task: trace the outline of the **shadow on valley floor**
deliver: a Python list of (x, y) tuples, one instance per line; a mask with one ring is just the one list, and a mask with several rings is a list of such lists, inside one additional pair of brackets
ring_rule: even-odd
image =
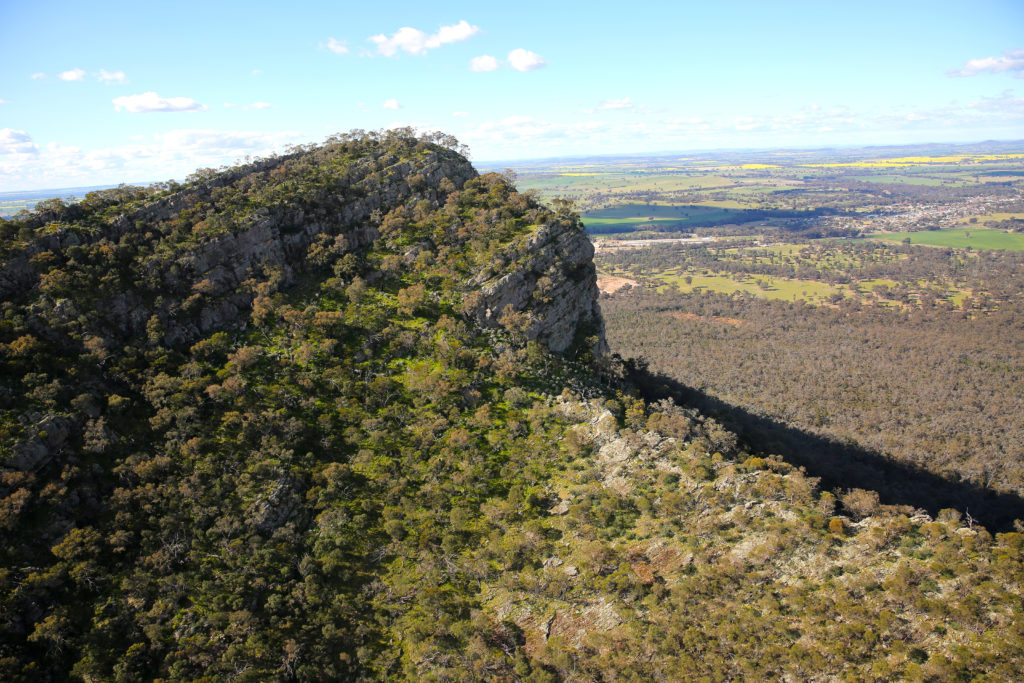
[(859, 488), (878, 492), (881, 504), (906, 505), (925, 510), (934, 517), (941, 508), (956, 508), (993, 532), (1014, 531), (1014, 519), (1024, 520), (1024, 498), (1010, 493), (997, 492), (969, 482), (949, 480), (933, 473), (897, 462), (854, 444), (844, 443), (794, 428), (774, 419), (755, 414), (645, 368), (642, 361), (626, 361), (630, 380), (649, 402), (671, 397), (680, 406), (692, 407), (720, 422), (739, 436), (743, 447), (757, 455), (777, 454), (792, 464), (804, 467), (809, 475), (821, 478), (821, 488), (835, 490)]

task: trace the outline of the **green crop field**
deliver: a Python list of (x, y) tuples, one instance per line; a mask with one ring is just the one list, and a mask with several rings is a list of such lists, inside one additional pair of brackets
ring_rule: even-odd
[(729, 209), (693, 205), (683, 206), (673, 206), (660, 203), (649, 204), (620, 204), (612, 207), (588, 211), (581, 216), (587, 232), (605, 234), (650, 229), (660, 226), (667, 228), (682, 229), (689, 225), (712, 222), (721, 223), (727, 222), (737, 213)]
[(594, 234), (607, 234), (632, 233), (638, 230), (650, 229), (659, 225), (670, 226), (680, 225), (684, 219), (674, 218), (642, 218), (638, 217), (628, 218), (597, 218), (584, 216), (583, 221), (584, 225), (588, 232)]
[[(964, 203), (964, 189), (1002, 199), (984, 205), (992, 214), (1016, 210), (1011, 194), (996, 191), (996, 185), (1024, 188), (1024, 155), (1015, 148), (971, 149), (949, 148), (950, 154), (909, 146), (886, 150), (831, 150), (823, 152), (695, 153), (688, 156), (663, 155), (655, 157), (629, 156), (528, 162), (514, 169), (519, 190), (535, 190), (543, 203), (558, 198), (571, 200), (591, 234), (627, 234), (649, 229), (659, 232), (694, 232), (702, 236), (750, 234), (767, 235), (782, 242), (796, 233), (829, 237), (851, 237), (878, 229), (870, 217), (880, 211), (894, 214), (894, 222), (886, 226), (897, 232), (917, 228), (915, 205), (941, 199), (954, 205)], [(1016, 237), (958, 238), (915, 235), (911, 243), (991, 249), (1021, 249)], [(928, 220), (945, 230), (955, 226), (959, 215), (970, 220), (973, 206)], [(1015, 229), (1013, 223), (977, 218), (971, 228)], [(694, 208), (722, 211), (695, 216)], [(902, 240), (906, 235), (879, 238)]]
[(991, 249), (1024, 251), (1024, 233), (1008, 233), (998, 230), (974, 227), (967, 229), (954, 229), (905, 233), (870, 233), (867, 238), (893, 242), (901, 242), (909, 238), (910, 243), (928, 246), (963, 248), (969, 247), (982, 250)]

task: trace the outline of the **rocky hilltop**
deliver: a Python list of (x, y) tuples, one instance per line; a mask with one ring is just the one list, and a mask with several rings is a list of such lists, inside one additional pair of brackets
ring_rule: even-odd
[(0, 680), (572, 680), (805, 679), (1010, 680), (1024, 665), (1024, 535), (989, 533), (950, 509), (933, 518), (909, 508), (882, 505), (871, 491), (819, 492), (814, 479), (777, 457), (752, 457), (737, 436), (696, 412), (665, 400), (648, 406), (627, 380), (633, 369), (606, 353), (590, 245), (575, 214), (543, 207), (499, 174), (477, 175), (450, 138), (356, 133), (239, 168), (197, 173), (185, 183), (91, 193), (81, 204), (46, 203), (34, 214), (0, 222), (0, 311)]
[[(147, 257), (110, 297), (92, 299), (89, 306), (110, 325), (109, 333), (122, 341), (145, 332), (147, 323), (165, 328), (161, 342), (173, 347), (196, 340), (201, 334), (233, 325), (243, 325), (256, 295), (244, 282), (265, 279), (273, 270), (278, 288), (290, 286), (311, 244), (327, 235), (334, 239), (335, 253), (359, 253), (380, 238), (380, 218), (397, 208), (427, 202), (436, 206), (478, 174), (465, 158), (440, 146), (404, 159), (382, 148), (351, 162), (328, 183), (267, 204), (247, 202), (246, 188), (295, 172), (294, 166), (336, 162), (329, 147), (265, 160), (220, 173), (158, 198), (144, 197), (127, 210), (107, 206), (97, 230), (95, 216), (79, 205), (42, 212), (26, 221), (41, 236), (7, 255), (0, 277), (0, 294), (7, 297), (38, 287), (46, 265), (41, 255), (66, 252), (69, 248), (130, 243), (151, 248)], [(474, 314), (480, 324), (496, 326), (506, 306), (530, 315), (526, 338), (543, 340), (552, 351), (566, 351), (584, 327), (605, 347), (590, 243), (576, 218), (552, 215), (506, 248), (467, 285), (481, 290), (480, 308)], [(169, 251), (156, 248), (178, 228), (183, 216), (200, 218), (188, 238)], [(71, 298), (53, 297), (54, 317), (65, 319), (81, 314)], [(172, 291), (185, 299), (197, 292), (202, 295), (199, 304), (188, 303), (188, 314), (180, 315), (184, 302), (167, 296)], [(414, 247), (406, 256), (430, 246), (429, 242)]]

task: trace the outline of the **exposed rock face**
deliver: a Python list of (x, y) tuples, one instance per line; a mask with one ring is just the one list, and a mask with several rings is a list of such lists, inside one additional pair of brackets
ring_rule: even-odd
[[(313, 201), (285, 201), (242, 217), (229, 232), (199, 241), (192, 247), (169, 256), (154, 251), (145, 269), (151, 292), (140, 291), (133, 286), (92, 304), (110, 328), (103, 335), (126, 340), (146, 333), (146, 325), (155, 315), (164, 331), (161, 342), (168, 346), (187, 345), (205, 333), (243, 322), (242, 312), (251, 309), (255, 294), (241, 284), (250, 278), (265, 279), (270, 269), (279, 269), (281, 285), (291, 282), (311, 243), (320, 234), (344, 236), (348, 251), (359, 250), (379, 237), (372, 215), (385, 213), (402, 204), (424, 200), (443, 204), (448, 193), (439, 188), (445, 178), (457, 189), (478, 174), (466, 159), (448, 150), (437, 150), (402, 161), (387, 153), (363, 157), (348, 169), (347, 179)], [(52, 231), (19, 253), (12, 254), (0, 270), (0, 297), (9, 298), (36, 286), (41, 276), (31, 263), (32, 257), (42, 252), (95, 241), (115, 244), (135, 229), (162, 232), (178, 215), (199, 206), (216, 204), (216, 191), (258, 173), (272, 173), (298, 154), (258, 162), (221, 174), (115, 218), (94, 234), (85, 234), (56, 222)], [(59, 309), (74, 308), (70, 301), (53, 301), (54, 317), (60, 319)], [(37, 217), (36, 222), (57, 221), (60, 217), (48, 212)], [(180, 302), (194, 291), (202, 293), (185, 308)], [(71, 219), (82, 210), (73, 204), (64, 219)], [(164, 301), (160, 304), (147, 303), (158, 296)], [(378, 180), (382, 169), (387, 181)]]
[(473, 282), (478, 285), (481, 296), (474, 312), (477, 322), (487, 326), (496, 326), (506, 313), (525, 313), (528, 317), (524, 331), (527, 339), (539, 341), (555, 352), (564, 352), (576, 343), (591, 346), (597, 354), (607, 352), (603, 320), (598, 302), (599, 291), (593, 259), (594, 249), (577, 218), (559, 215), (553, 222), (540, 226), (524, 240), (505, 251), (491, 269), (481, 272)]
[[(196, 239), (195, 244), (171, 253), (152, 250), (141, 273), (119, 291), (87, 303), (108, 328), (101, 333), (106, 339), (124, 341), (158, 331), (162, 345), (183, 346), (212, 331), (245, 323), (256, 294), (243, 284), (248, 280), (265, 280), (273, 269), (281, 286), (286, 286), (302, 266), (308, 248), (319, 235), (343, 236), (346, 250), (357, 251), (380, 237), (373, 218), (402, 205), (422, 201), (443, 204), (449, 190), (460, 188), (478, 174), (467, 160), (450, 150), (436, 149), (401, 160), (388, 153), (371, 154), (353, 163), (339, 181), (316, 196), (293, 197), (234, 218), (228, 230)], [(497, 327), (507, 313), (520, 314), (520, 330), (527, 340), (537, 340), (556, 353), (586, 346), (599, 353), (607, 352), (593, 261), (594, 250), (576, 216), (560, 213), (504, 249), (491, 266), (468, 283), (474, 303), (469, 314), (482, 326)], [(98, 242), (114, 245), (123, 240), (157, 240), (169, 231), (181, 215), (217, 207), (218, 193), (257, 174), (286, 173), (288, 163), (301, 153), (261, 161), (228, 171), (110, 219), (100, 230), (86, 233), (67, 223), (84, 211), (76, 204), (66, 208), (66, 216), (44, 211), (33, 220), (48, 231), (23, 251), (11, 254), (0, 271), (0, 296), (7, 298), (36, 287), (41, 276), (31, 261), (35, 255), (48, 250), (62, 251), (72, 246)], [(72, 320), (82, 312), (70, 299), (49, 300), (51, 321)]]
[[(244, 280), (274, 267), (282, 268), (284, 282), (291, 281), (295, 264), (301, 263), (307, 249), (318, 234), (343, 235), (350, 251), (360, 249), (376, 240), (379, 235), (370, 218), (376, 212), (385, 213), (405, 202), (425, 200), (444, 202), (445, 194), (438, 189), (442, 179), (447, 178), (458, 188), (478, 174), (462, 157), (432, 153), (414, 161), (405, 161), (388, 166), (390, 182), (382, 183), (365, 175), (376, 164), (388, 164), (389, 159), (367, 158), (350, 169), (348, 186), (337, 190), (356, 195), (333, 212), (314, 211), (302, 206), (281, 205), (268, 212), (253, 216), (245, 228), (202, 245), (184, 259), (179, 259), (184, 274), (192, 283), (209, 282), (204, 304), (199, 314), (187, 326), (171, 326), (164, 343), (172, 344), (188, 341), (201, 334), (228, 324), (252, 304), (253, 295), (238, 287)], [(167, 208), (160, 206), (146, 209), (162, 214)], [(410, 182), (413, 176), (419, 176), (416, 182)], [(144, 220), (158, 217), (144, 216)]]

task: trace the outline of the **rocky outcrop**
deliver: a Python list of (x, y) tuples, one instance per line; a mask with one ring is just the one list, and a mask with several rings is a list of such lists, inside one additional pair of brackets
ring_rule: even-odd
[[(195, 286), (202, 282), (204, 300), (201, 310), (185, 324), (170, 324), (164, 341), (168, 344), (181, 343), (228, 324), (252, 304), (253, 294), (240, 287), (246, 279), (264, 274), (271, 268), (281, 268), (283, 283), (291, 282), (295, 267), (303, 262), (307, 249), (317, 235), (343, 236), (347, 250), (358, 250), (377, 240), (378, 232), (371, 218), (375, 213), (385, 213), (404, 203), (425, 200), (443, 203), (445, 195), (439, 188), (442, 179), (448, 178), (457, 189), (477, 173), (464, 158), (448, 153), (434, 152), (415, 159), (398, 162), (388, 158), (368, 157), (350, 168), (348, 183), (333, 190), (347, 199), (342, 203), (325, 201), (331, 210), (299, 203), (278, 205), (251, 217), (245, 227), (205, 243), (178, 260), (181, 275)], [(388, 182), (381, 182), (369, 174), (383, 165), (386, 169)], [(159, 215), (145, 216), (149, 220), (158, 219), (168, 208), (159, 206), (147, 210)]]
[[(351, 164), (341, 178), (315, 196), (291, 197), (239, 217), (230, 229), (211, 236), (197, 238), (194, 243), (175, 250), (153, 249), (130, 283), (115, 294), (78, 304), (62, 298), (49, 302), (51, 322), (66, 317), (57, 309), (92, 309), (105, 326), (103, 337), (125, 341), (147, 334), (147, 327), (158, 321), (164, 346), (185, 346), (208, 332), (245, 322), (256, 293), (242, 284), (248, 280), (265, 280), (272, 269), (280, 286), (292, 283), (296, 271), (302, 268), (308, 248), (320, 234), (342, 237), (345, 250), (357, 251), (379, 238), (373, 215), (385, 214), (400, 205), (424, 200), (443, 204), (448, 193), (441, 188), (443, 179), (450, 181), (449, 189), (458, 189), (477, 174), (468, 160), (446, 149), (436, 148), (401, 159), (387, 152), (367, 155)], [(172, 229), (180, 214), (217, 205), (218, 191), (236, 183), (246, 183), (253, 174), (287, 173), (287, 162), (302, 155), (291, 155), (258, 162), (222, 173), (113, 218), (99, 230), (86, 231), (73, 224), (54, 223), (19, 253), (11, 254), (0, 270), (0, 298), (10, 298), (35, 287), (41, 278), (31, 259), (46, 250), (61, 251), (73, 245), (101, 242), (115, 245), (123, 239), (155, 241)], [(71, 205), (69, 215), (82, 212), (77, 205)], [(39, 335), (46, 336), (45, 323), (40, 323)]]
[(492, 267), (481, 272), (473, 282), (480, 289), (472, 313), (480, 324), (493, 327), (502, 324), (502, 320), (510, 313), (524, 315), (522, 327), (527, 339), (539, 341), (555, 352), (564, 352), (574, 346), (587, 345), (599, 354), (607, 351), (603, 320), (599, 307), (596, 271), (593, 262), (594, 249), (578, 219), (570, 215), (556, 215), (550, 223), (538, 226), (534, 231), (499, 255)]
[(24, 418), (32, 424), (26, 425), (24, 436), (14, 445), (12, 454), (4, 461), (7, 466), (19, 470), (33, 470), (44, 466), (62, 451), (72, 431), (73, 422), (66, 417), (55, 415), (40, 416), (27, 414)]
[[(220, 197), (238, 187), (272, 184), (288, 176), (293, 163), (304, 164), (303, 154), (314, 154), (316, 162), (332, 163), (330, 147), (264, 160), (216, 174), (88, 228), (68, 221), (84, 211), (78, 204), (64, 208), (65, 215), (44, 211), (33, 218), (39, 229), (35, 240), (19, 252), (10, 254), (0, 270), (0, 296), (5, 299), (34, 288), (41, 280), (33, 257), (47, 251), (60, 252), (77, 245), (130, 243), (139, 245), (139, 272), (129, 273), (123, 287), (99, 297), (46, 298), (38, 334), (46, 337), (47, 325), (69, 323), (90, 308), (102, 328), (93, 328), (107, 340), (123, 342), (145, 335), (169, 347), (188, 345), (208, 332), (246, 323), (256, 294), (246, 283), (274, 280), (278, 286), (287, 286), (302, 267), (310, 245), (323, 234), (338, 238), (346, 251), (359, 251), (379, 238), (376, 219), (397, 207), (425, 200), (438, 205), (477, 174), (468, 160), (446, 148), (430, 147), (400, 159), (385, 150), (351, 161), (327, 188), (296, 193), (242, 215), (223, 210)], [(501, 250), (490, 266), (466, 285), (469, 316), (485, 327), (503, 326), (507, 313), (517, 317), (517, 332), (559, 353), (586, 347), (603, 354), (607, 349), (593, 262), (594, 249), (575, 214), (556, 213)], [(221, 228), (208, 233), (196, 229), (172, 250), (158, 245), (172, 233), (180, 236), (180, 217), (198, 226), (211, 216), (221, 219)]]

